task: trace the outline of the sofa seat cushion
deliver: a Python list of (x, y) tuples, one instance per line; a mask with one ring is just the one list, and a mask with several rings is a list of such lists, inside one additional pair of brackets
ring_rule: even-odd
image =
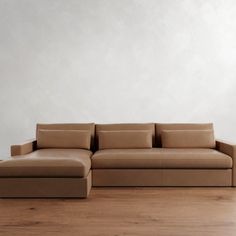
[(87, 176), (91, 167), (91, 158), (92, 152), (87, 150), (79, 149), (41, 149), (26, 155), (18, 156), (0, 162), (0, 176), (3, 177), (83, 177)]
[(92, 169), (141, 169), (145, 168), (152, 169), (159, 169), (163, 168), (170, 169), (181, 169), (185, 168), (200, 169), (223, 169), (232, 168), (232, 159), (231, 157), (216, 150), (212, 149), (183, 149), (154, 148), (152, 149), (117, 149), (101, 150), (96, 152), (92, 157)]

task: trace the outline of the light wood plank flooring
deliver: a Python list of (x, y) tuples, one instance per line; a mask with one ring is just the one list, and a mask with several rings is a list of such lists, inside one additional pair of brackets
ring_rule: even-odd
[(0, 236), (52, 236), (56, 235), (71, 236), (121, 236), (141, 236), (156, 236), (173, 236), (203, 236), (207, 235), (218, 236), (236, 236), (236, 188), (93, 188), (88, 199), (0, 199)]

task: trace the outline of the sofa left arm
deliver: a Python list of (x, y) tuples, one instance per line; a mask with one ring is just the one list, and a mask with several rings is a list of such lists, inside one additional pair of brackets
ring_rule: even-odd
[(33, 152), (35, 149), (36, 151), (37, 143), (35, 139), (31, 139), (33, 140), (29, 140), (17, 145), (12, 145), (11, 148), (11, 156), (23, 155)]
[(231, 143), (220, 140), (216, 140), (216, 149), (221, 152), (228, 155), (232, 158), (233, 163), (232, 172), (232, 186), (236, 186), (236, 144)]

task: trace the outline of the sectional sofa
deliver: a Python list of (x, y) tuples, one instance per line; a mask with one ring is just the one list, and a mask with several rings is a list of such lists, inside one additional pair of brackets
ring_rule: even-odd
[(36, 130), (36, 139), (17, 145), (11, 146), (11, 158), (0, 161), (0, 197), (73, 197), (86, 198), (89, 194), (91, 186), (211, 186), (236, 186), (236, 146), (219, 140), (215, 140), (213, 127), (212, 123), (184, 124), (151, 123), (129, 124), (97, 124), (90, 123), (86, 124), (38, 124)]

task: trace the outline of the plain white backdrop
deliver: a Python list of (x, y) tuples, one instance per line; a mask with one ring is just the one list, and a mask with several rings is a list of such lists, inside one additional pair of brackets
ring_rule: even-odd
[(104, 123), (127, 122), (214, 122), (216, 136), (236, 143), (236, 0), (230, 0), (49, 0), (0, 0), (0, 158), (9, 156), (9, 145), (35, 136), (35, 126), (37, 122), (89, 122)]

